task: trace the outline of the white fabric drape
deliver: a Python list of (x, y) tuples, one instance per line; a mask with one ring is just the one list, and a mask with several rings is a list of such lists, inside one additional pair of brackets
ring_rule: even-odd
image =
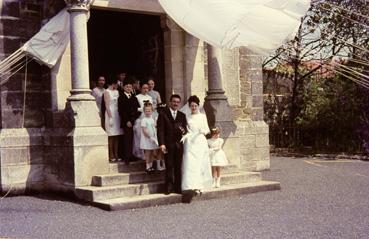
[(64, 9), (46, 23), (36, 35), (32, 37), (29, 41), (25, 43), (21, 49), (27, 54), (32, 56), (34, 58), (39, 62), (46, 65), (50, 68), (54, 66), (65, 50), (69, 42), (70, 36), (70, 21), (69, 14), (66, 9)]
[(299, 27), (301, 18), (306, 12), (310, 6), (310, 0), (159, 0), (159, 2), (167, 14), (180, 26), (189, 33), (207, 42), (216, 47), (223, 48), (231, 48), (244, 46), (258, 53), (267, 54), (271, 52), (288, 40), (293, 38)]

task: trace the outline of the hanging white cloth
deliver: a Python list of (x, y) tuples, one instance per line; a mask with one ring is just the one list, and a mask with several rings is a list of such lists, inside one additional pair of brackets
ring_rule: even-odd
[(286, 41), (292, 39), (296, 33), (300, 24), (301, 17), (304, 15), (310, 6), (310, 0), (159, 0), (159, 2), (167, 14), (179, 25), (189, 33), (207, 42), (216, 47), (223, 48), (231, 48), (244, 46), (258, 53), (266, 55), (276, 49)]
[(69, 42), (70, 36), (70, 18), (69, 14), (65, 8), (61, 11), (44, 25), (39, 32), (23, 45), (22, 50), (33, 57), (39, 62), (46, 65), (50, 68), (54, 66), (65, 50)]

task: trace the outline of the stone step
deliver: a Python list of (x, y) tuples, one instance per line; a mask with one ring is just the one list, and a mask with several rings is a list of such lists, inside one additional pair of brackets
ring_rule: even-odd
[(230, 173), (222, 175), (221, 176), (221, 185), (237, 184), (250, 182), (254, 182), (261, 181), (261, 173), (257, 172), (237, 172), (235, 173)]
[(76, 188), (75, 193), (78, 198), (90, 202), (98, 200), (103, 200), (113, 198), (124, 197), (129, 196), (140, 195), (164, 192), (165, 187), (163, 181), (156, 181), (158, 182), (142, 183), (131, 184), (123, 185), (119, 185), (100, 187), (92, 186), (82, 187)]
[[(156, 193), (156, 194), (143, 195), (130, 197), (124, 197), (111, 199), (101, 200), (96, 200), (91, 204), (103, 209), (112, 211), (116, 210), (120, 210), (142, 208), (163, 205), (178, 203), (182, 203), (182, 195), (176, 194), (165, 195)], [(193, 198), (193, 201), (203, 200), (233, 196), (273, 190), (280, 190), (280, 183), (272, 181), (258, 181), (256, 182), (252, 182), (237, 184), (225, 185), (220, 188), (213, 189), (203, 192), (202, 196), (197, 196)]]
[[(132, 162), (128, 165), (127, 166), (124, 162), (110, 163), (110, 167), (109, 171), (111, 174), (124, 173), (135, 172), (140, 171), (144, 171), (146, 168), (145, 161), (141, 160), (133, 162)], [(221, 169), (222, 174), (233, 173), (238, 172), (239, 170), (237, 166), (238, 165), (232, 164), (226, 166)]]
[[(92, 182), (92, 186), (99, 186), (101, 187), (106, 186), (121, 185), (139, 183), (158, 181), (165, 181), (165, 176), (164, 172), (158, 171), (152, 174), (148, 174), (145, 172), (139, 172), (123, 173), (104, 175), (99, 175), (93, 176)], [(222, 176), (222, 184), (231, 184), (245, 182), (249, 182), (261, 180), (261, 174), (257, 172), (238, 172), (234, 173), (227, 173)]]
[[(99, 176), (100, 182), (109, 183), (115, 184), (121, 182), (121, 184), (117, 185), (92, 186), (85, 187), (81, 187), (76, 189), (76, 193), (77, 197), (86, 201), (93, 201), (101, 199), (106, 199), (129, 196), (137, 195), (150, 194), (164, 191), (164, 181), (158, 181), (147, 183), (137, 183), (127, 184), (127, 178), (131, 174), (118, 174), (116, 175), (107, 175)], [(222, 178), (221, 183), (222, 185), (235, 184), (260, 181), (261, 179), (261, 174), (257, 172), (239, 172), (235, 173), (225, 174)], [(145, 177), (145, 174), (131, 173), (137, 175), (138, 179), (143, 179), (139, 177)]]
[(144, 171), (138, 171), (136, 172), (124, 173), (120, 173), (105, 175), (99, 175), (93, 176), (92, 181), (92, 186), (106, 186), (119, 185), (130, 184), (147, 182), (160, 181), (164, 181), (165, 179), (165, 172), (163, 171), (157, 171), (152, 174), (148, 174)]
[(141, 160), (137, 160), (139, 161), (132, 162), (128, 165), (127, 166), (124, 162), (110, 163), (109, 168), (110, 166), (109, 171), (111, 173), (125, 173), (139, 171), (144, 171), (146, 167), (145, 165), (145, 161)]

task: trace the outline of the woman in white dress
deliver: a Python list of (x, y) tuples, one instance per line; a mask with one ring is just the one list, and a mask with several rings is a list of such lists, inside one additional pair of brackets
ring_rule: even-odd
[(212, 182), (212, 177), (208, 145), (205, 135), (210, 132), (207, 121), (206, 115), (200, 112), (199, 109), (200, 102), (198, 96), (192, 96), (188, 99), (188, 103), (191, 110), (191, 113), (187, 115), (188, 133), (183, 137), (184, 145), (184, 153), (182, 165), (182, 191), (191, 190), (200, 195), (203, 189), (211, 188)]
[(156, 112), (157, 108), (157, 105), (160, 105), (162, 103), (161, 99), (160, 94), (159, 92), (154, 90), (155, 84), (155, 82), (153, 78), (151, 77), (149, 77), (147, 82), (149, 87), (148, 96), (149, 94), (152, 98), (153, 102), (153, 107)]
[(117, 89), (118, 85), (116, 79), (114, 79), (109, 86), (104, 93), (105, 109), (106, 107), (105, 114), (105, 129), (108, 136), (109, 161), (113, 162), (121, 160), (118, 155), (119, 135), (123, 135), (123, 130), (120, 126), (121, 122), (118, 110), (118, 101), (119, 93)]
[(104, 76), (99, 76), (96, 87), (92, 90), (91, 94), (95, 97), (96, 102), (99, 112), (100, 118), (101, 116), (101, 110), (102, 98), (105, 91), (105, 88), (104, 88), (106, 81)]
[(144, 116), (143, 112), (144, 106), (145, 103), (148, 102), (152, 104), (153, 101), (151, 96), (147, 94), (149, 88), (147, 83), (143, 83), (141, 86), (141, 93), (136, 96), (138, 101), (140, 105), (140, 108), (138, 108), (138, 111), (141, 112), (140, 117), (136, 120), (133, 128), (133, 132), (134, 136), (133, 139), (132, 154), (136, 157), (142, 159), (144, 158), (144, 153), (142, 149), (140, 148), (141, 128), (141, 120)]

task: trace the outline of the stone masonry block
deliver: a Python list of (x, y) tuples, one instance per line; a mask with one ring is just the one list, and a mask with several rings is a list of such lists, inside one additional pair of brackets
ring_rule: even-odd
[(269, 135), (267, 134), (257, 134), (256, 137), (256, 147), (269, 147)]
[(252, 106), (255, 107), (263, 107), (264, 103), (264, 100), (263, 95), (253, 95), (252, 98)]
[(257, 162), (253, 161), (247, 161), (243, 160), (242, 159), (241, 164), (240, 166), (242, 170), (249, 171), (256, 171), (257, 167)]
[(269, 134), (269, 126), (263, 121), (253, 121), (253, 122), (255, 129), (256, 134)]
[(262, 148), (254, 148), (253, 151), (253, 156), (252, 160), (256, 161), (265, 160), (269, 160), (270, 158), (270, 154), (269, 147), (264, 147)]
[(44, 165), (40, 164), (35, 164), (37, 165), (17, 165), (7, 166), (1, 167), (1, 183), (4, 184), (24, 184), (25, 188), (28, 183), (33, 182), (42, 182), (44, 178), (43, 177), (43, 171)]
[(0, 134), (0, 143), (1, 147), (18, 147), (34, 145), (43, 145), (41, 129), (37, 128), (21, 128), (17, 129), (1, 129)]
[(255, 148), (256, 144), (255, 137), (255, 135), (246, 135), (242, 137), (240, 137), (240, 148), (242, 149), (251, 148)]
[(253, 108), (252, 111), (251, 119), (254, 121), (262, 121), (264, 116), (264, 111), (263, 107), (258, 107), (260, 108)]
[(2, 4), (1, 14), (2, 16), (19, 17), (20, 15), (20, 2), (18, 1), (4, 1)]
[(260, 160), (262, 161), (257, 161), (256, 164), (256, 170), (254, 171), (258, 171), (269, 170), (270, 168), (270, 160)]
[(34, 146), (30, 147), (18, 147), (0, 148), (1, 154), (1, 164), (2, 166), (7, 165), (30, 164), (43, 164), (43, 146)]
[(255, 95), (255, 94), (258, 95), (262, 95), (263, 93), (263, 83), (261, 82), (252, 82), (252, 94)]

